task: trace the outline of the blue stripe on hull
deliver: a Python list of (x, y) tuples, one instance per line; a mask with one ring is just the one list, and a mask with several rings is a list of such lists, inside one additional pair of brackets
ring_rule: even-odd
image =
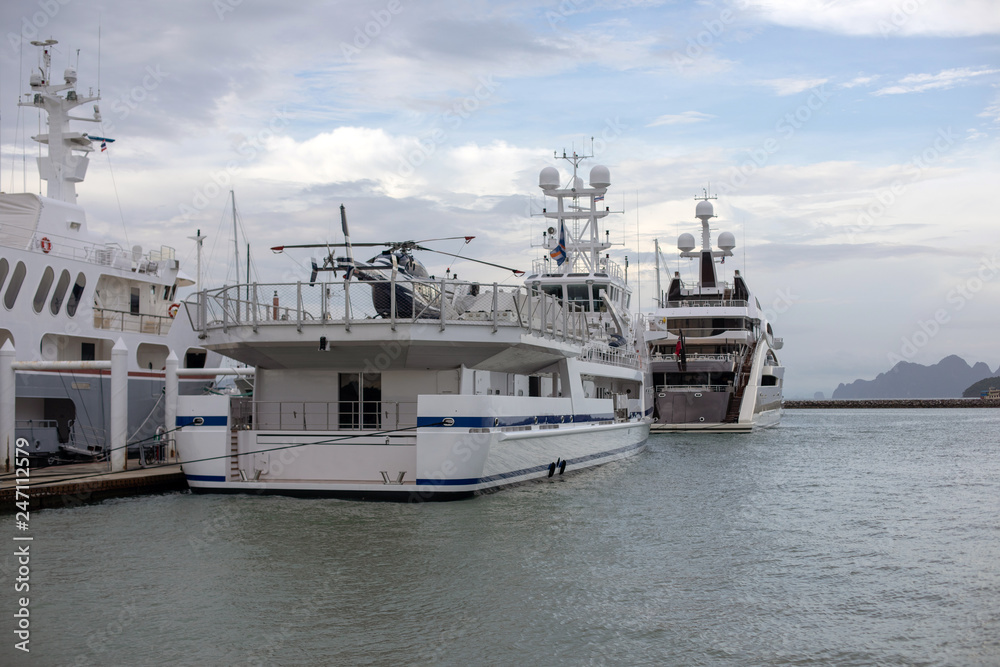
[(194, 424), (194, 420), (200, 418), (204, 420), (202, 426), (226, 426), (228, 421), (227, 416), (203, 416), (199, 417), (191, 416), (178, 416), (176, 419), (176, 426), (179, 427), (190, 426)]
[(223, 476), (205, 475), (185, 474), (186, 478), (190, 481), (218, 482), (225, 482), (227, 479)]

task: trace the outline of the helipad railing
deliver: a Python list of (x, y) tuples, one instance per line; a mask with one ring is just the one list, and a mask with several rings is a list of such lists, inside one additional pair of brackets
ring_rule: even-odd
[(437, 325), (443, 330), (448, 326), (487, 326), (495, 333), (502, 327), (518, 327), (536, 335), (560, 340), (588, 342), (590, 335), (585, 311), (578, 306), (523, 286), (486, 285), (441, 279), (435, 280), (372, 280), (319, 283), (294, 283), (242, 284), (199, 292), (183, 303), (194, 329), (203, 335), (216, 330), (227, 332), (230, 327), (252, 327), (255, 332), (261, 327), (295, 326), (300, 332), (304, 326), (321, 323), (342, 325), (348, 330), (353, 327), (388, 323), (394, 329), (401, 324)]

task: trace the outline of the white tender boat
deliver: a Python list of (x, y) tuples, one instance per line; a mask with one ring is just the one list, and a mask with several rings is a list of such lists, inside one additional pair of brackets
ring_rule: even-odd
[[(33, 43), (40, 48), (39, 68), (30, 77), (31, 91), (19, 105), (46, 113), (49, 131), (32, 138), (47, 148), (47, 154), (36, 159), (40, 177), (47, 182), (47, 196), (25, 193), (0, 195), (0, 345), (12, 345), (18, 362), (83, 361), (109, 361), (114, 344), (120, 337), (129, 350), (128, 434), (134, 442), (151, 436), (163, 423), (164, 365), (171, 349), (180, 355), (181, 392), (201, 392), (207, 379), (184, 377), (183, 368), (204, 368), (208, 356), (186, 318), (176, 318), (179, 306), (175, 296), (179, 286), (195, 284), (181, 273), (174, 249), (165, 245), (150, 251), (100, 240), (88, 231), (86, 212), (77, 202), (76, 184), (83, 182), (96, 142), (105, 145), (113, 140), (71, 130), (70, 121), (101, 123), (98, 105), (89, 119), (70, 116), (71, 110), (100, 98), (78, 92), (76, 70), (66, 69), (61, 83), (51, 80), (51, 50), (55, 40)], [(51, 461), (106, 454), (110, 383), (107, 370), (89, 369), (61, 370), (21, 370), (16, 377), (15, 435), (28, 439), (33, 457)]]
[[(537, 263), (523, 285), (480, 284), (429, 276), (413, 255), (417, 242), (396, 243), (365, 265), (355, 264), (348, 244), (348, 257), (316, 264), (309, 282), (241, 285), (203, 291), (184, 304), (206, 347), (256, 367), (253, 397), (178, 398), (177, 446), (190, 487), (197, 492), (238, 492), (406, 501), (459, 499), (530, 480), (555, 477), (633, 455), (646, 446), (651, 408), (633, 325), (626, 312), (631, 292), (617, 267), (602, 253), (608, 246), (599, 225), (608, 212), (601, 202), (610, 182), (606, 167), (593, 167), (588, 188), (576, 174), (583, 156), (565, 156), (574, 168), (567, 186), (560, 186), (560, 173), (550, 166), (541, 172), (540, 187), (556, 204), (544, 213), (554, 226), (543, 242), (552, 257)], [(317, 282), (317, 271), (340, 267), (347, 276), (334, 282)]]
[[(712, 250), (709, 220), (716, 216), (708, 194), (697, 202), (696, 213), (702, 224), (702, 249), (695, 251), (695, 237), (687, 232), (678, 238), (680, 257), (697, 260), (697, 283), (686, 286), (676, 271), (665, 294), (658, 286), (658, 308), (647, 319), (646, 338), (655, 393), (654, 432), (690, 431), (749, 432), (755, 427), (776, 425), (780, 420), (784, 369), (775, 354), (783, 345), (782, 338), (776, 338), (759, 302), (737, 269), (730, 284), (718, 279), (715, 262), (731, 255), (736, 244), (734, 235), (726, 231), (718, 235), (718, 250)], [(657, 245), (657, 262), (659, 268), (659, 249)]]

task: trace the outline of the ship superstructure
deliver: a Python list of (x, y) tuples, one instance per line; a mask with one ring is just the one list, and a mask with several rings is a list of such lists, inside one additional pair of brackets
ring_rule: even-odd
[(697, 280), (692, 284), (685, 284), (678, 271), (674, 273), (665, 292), (658, 289), (657, 309), (647, 319), (646, 339), (655, 394), (654, 431), (705, 431), (747, 432), (756, 427), (776, 424), (780, 419), (784, 369), (778, 361), (777, 352), (783, 345), (782, 338), (776, 338), (759, 302), (738, 269), (734, 271), (731, 283), (719, 278), (718, 265), (733, 254), (736, 243), (733, 233), (721, 232), (717, 239), (718, 249), (712, 249), (710, 221), (715, 215), (711, 197), (707, 193), (696, 204), (696, 216), (701, 222), (701, 248), (696, 250), (695, 236), (687, 232), (678, 237), (679, 256), (696, 262)]
[[(112, 347), (120, 337), (129, 350), (129, 436), (140, 439), (153, 434), (162, 423), (163, 366), (171, 349), (181, 356), (181, 368), (205, 367), (207, 353), (187, 321), (178, 318), (177, 288), (195, 283), (182, 274), (173, 248), (166, 245), (147, 251), (97, 239), (88, 229), (85, 211), (77, 202), (76, 186), (84, 181), (95, 143), (105, 147), (114, 140), (74, 130), (70, 121), (99, 124), (102, 116), (96, 103), (90, 116), (71, 116), (72, 109), (98, 101), (99, 95), (79, 93), (75, 68), (66, 68), (61, 81), (52, 80), (52, 50), (57, 41), (32, 42), (40, 51), (39, 67), (29, 79), (31, 91), (19, 105), (40, 110), (47, 119), (47, 131), (31, 137), (48, 151), (37, 159), (38, 176), (46, 182), (46, 196), (29, 193), (0, 195), (0, 345), (13, 344), (18, 361), (110, 361)], [(40, 370), (18, 372), (16, 382), (16, 434), (29, 440), (33, 455), (53, 462), (77, 456), (89, 457), (104, 454), (110, 390), (107, 370)], [(186, 378), (181, 391), (200, 391), (207, 381)]]
[[(575, 162), (569, 186), (562, 187), (555, 168), (543, 169), (539, 185), (557, 204), (551, 218), (562, 232), (547, 242), (551, 260), (540, 262), (522, 285), (471, 282), (429, 275), (415, 255), (428, 250), (418, 241), (354, 244), (387, 248), (367, 262), (354, 261), (346, 217), (342, 218), (347, 256), (314, 263), (308, 282), (241, 285), (203, 291), (184, 304), (208, 348), (256, 367), (253, 399), (225, 397), (179, 401), (177, 445), (190, 487), (201, 492), (246, 492), (406, 501), (458, 499), (530, 480), (552, 478), (632, 455), (644, 449), (649, 430), (644, 373), (628, 315), (628, 289), (607, 257), (599, 257), (595, 222), (606, 214), (596, 208), (609, 184), (607, 168), (594, 167), (588, 189), (577, 179)], [(334, 280), (317, 280), (326, 271), (334, 272)]]

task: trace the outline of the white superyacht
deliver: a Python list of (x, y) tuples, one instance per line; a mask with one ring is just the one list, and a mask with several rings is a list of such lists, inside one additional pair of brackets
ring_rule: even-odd
[[(610, 184), (609, 169), (595, 165), (587, 187), (576, 173), (583, 156), (564, 156), (573, 168), (564, 186), (554, 166), (541, 171), (540, 188), (554, 202), (543, 212), (553, 228), (543, 236), (548, 259), (537, 261), (522, 285), (482, 284), (429, 275), (413, 254), (427, 249), (418, 242), (389, 243), (381, 254), (364, 263), (354, 261), (346, 217), (341, 213), (347, 256), (316, 261), (308, 282), (240, 285), (202, 291), (184, 304), (205, 346), (256, 368), (253, 397), (178, 398), (176, 444), (190, 488), (197, 492), (236, 492), (404, 501), (447, 500), (467, 497), (530, 480), (551, 478), (637, 454), (647, 443), (651, 395), (645, 382), (637, 330), (627, 312), (631, 293), (619, 267), (602, 252), (610, 247), (600, 227), (608, 211), (601, 201)], [(318, 283), (318, 273), (333, 270), (344, 278)]]
[[(114, 140), (71, 129), (71, 121), (101, 124), (98, 105), (88, 117), (71, 116), (72, 109), (98, 100), (99, 96), (80, 92), (75, 68), (66, 68), (61, 81), (52, 79), (51, 59), (56, 40), (33, 42), (40, 52), (39, 68), (29, 77), (30, 90), (19, 106), (37, 109), (47, 117), (47, 132), (31, 137), (48, 151), (37, 159), (38, 176), (47, 182), (46, 196), (30, 193), (0, 193), (0, 346), (13, 347), (17, 362), (110, 361), (112, 348), (120, 338), (128, 349), (128, 434), (133, 441), (151, 437), (163, 423), (164, 364), (171, 349), (181, 356), (181, 392), (201, 392), (207, 380), (183, 376), (183, 368), (204, 368), (208, 356), (186, 318), (178, 318), (177, 288), (195, 283), (181, 273), (174, 249), (165, 245), (149, 251), (99, 239), (88, 230), (86, 213), (77, 201), (76, 185), (84, 181), (95, 143), (105, 148)], [(15, 433), (29, 441), (32, 458), (50, 463), (106, 455), (110, 381), (107, 369), (19, 370), (15, 383)]]
[(697, 281), (687, 285), (675, 271), (665, 294), (659, 287), (659, 249), (657, 245), (657, 308), (647, 319), (646, 341), (655, 392), (653, 432), (701, 431), (720, 432), (748, 432), (757, 427), (776, 425), (780, 420), (784, 368), (776, 357), (784, 342), (775, 336), (759, 302), (738, 270), (734, 270), (732, 283), (719, 279), (717, 264), (732, 256), (736, 243), (733, 233), (723, 232), (718, 235), (718, 250), (712, 250), (709, 221), (715, 216), (711, 198), (707, 194), (697, 202), (696, 215), (702, 224), (701, 249), (695, 251), (695, 237), (687, 232), (678, 237), (679, 256), (697, 261)]

